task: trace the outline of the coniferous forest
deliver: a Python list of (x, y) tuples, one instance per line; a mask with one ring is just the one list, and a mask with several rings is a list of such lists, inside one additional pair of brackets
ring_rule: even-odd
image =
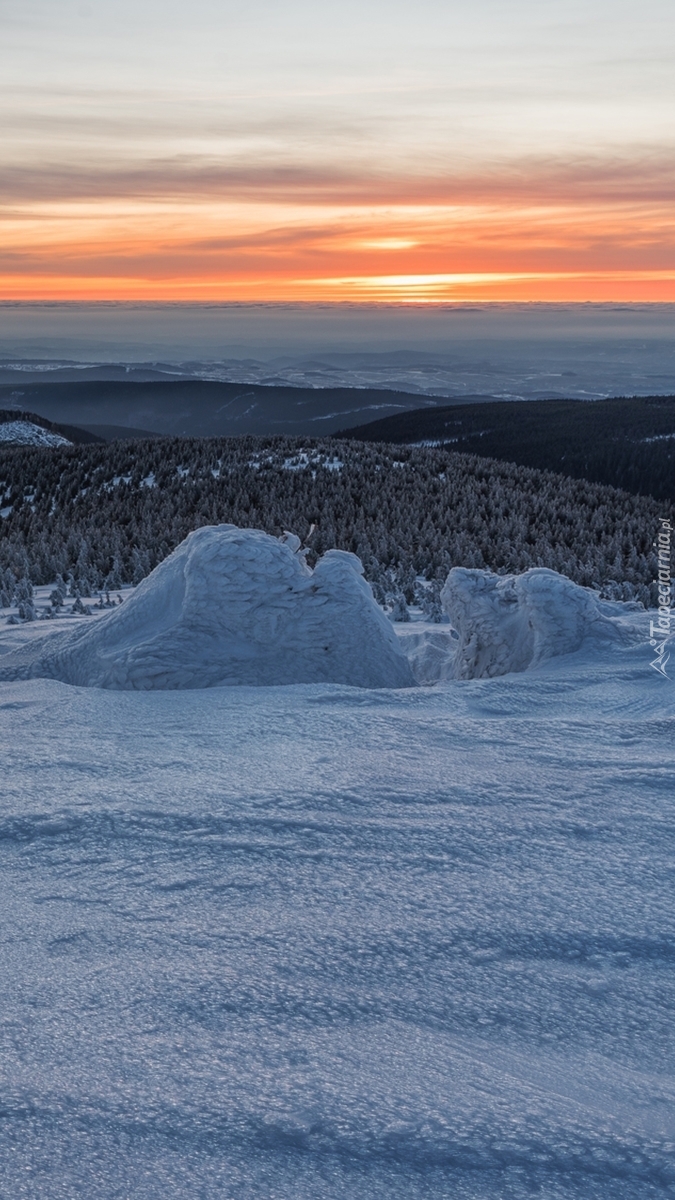
[(310, 547), (310, 560), (335, 546), (359, 554), (380, 603), (411, 603), (418, 597), (423, 576), (431, 599), (454, 564), (511, 573), (542, 565), (560, 572), (579, 584), (600, 588), (606, 596), (655, 604), (657, 570), (653, 542), (660, 518), (668, 513), (663, 503), (579, 479), (440, 448), (368, 444), (352, 441), (244, 437), (227, 439), (167, 439), (53, 448), (13, 448), (0, 452), (0, 565), (3, 603), (8, 604), (19, 581), (46, 584), (61, 576), (84, 596), (141, 580), (197, 526), (227, 522), (280, 534), (284, 529), (297, 533)]
[(394, 444), (439, 443), (463, 452), (476, 453), (525, 466), (555, 471), (671, 502), (675, 499), (675, 396), (647, 396), (593, 401), (557, 400), (494, 402), (410, 410), (346, 430), (340, 437)]

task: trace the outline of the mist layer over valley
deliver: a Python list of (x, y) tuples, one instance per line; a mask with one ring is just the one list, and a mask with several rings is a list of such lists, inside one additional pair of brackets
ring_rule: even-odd
[(466, 400), (478, 397), (509, 400), (554, 397), (593, 399), (605, 396), (675, 394), (675, 304), (521, 304), (432, 306), (333, 304), (220, 305), (86, 304), (0, 304), (0, 382), (16, 385), (40, 378), (75, 380), (83, 371), (91, 378), (203, 378), (271, 386), (383, 389)]

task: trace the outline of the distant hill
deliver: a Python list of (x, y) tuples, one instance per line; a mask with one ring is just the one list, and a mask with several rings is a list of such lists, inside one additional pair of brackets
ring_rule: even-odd
[(129, 430), (128, 436), (196, 436), (277, 435), (321, 436), (377, 416), (386, 416), (412, 409), (449, 405), (446, 398), (375, 389), (274, 386), (195, 379), (122, 381), (118, 380), (82, 379), (77, 381), (23, 382), (20, 387), (8, 384), (0, 386), (0, 408), (18, 406), (51, 420), (103, 432), (100, 427), (122, 427)]
[(0, 385), (11, 385), (13, 389), (35, 384), (43, 384), (48, 380), (55, 383), (76, 383), (92, 381), (116, 381), (129, 382), (162, 381), (184, 377), (184, 372), (175, 369), (168, 364), (158, 366), (119, 364), (113, 363), (105, 364), (85, 365), (75, 362), (56, 364), (48, 360), (38, 360), (31, 363), (24, 361), (20, 366), (0, 360)]
[(107, 440), (92, 432), (68, 425), (57, 424), (37, 414), (15, 409), (0, 409), (0, 443), (5, 445), (24, 446), (39, 446), (43, 447), (95, 443)]
[(438, 445), (535, 468), (555, 471), (663, 500), (672, 500), (675, 495), (675, 395), (608, 399), (589, 402), (574, 400), (555, 400), (440, 406), (430, 410), (413, 410), (340, 431), (335, 436), (382, 443)]
[(97, 439), (107, 442), (119, 440), (144, 440), (164, 437), (168, 435), (134, 427), (107, 424), (82, 425), (82, 430), (96, 436)]

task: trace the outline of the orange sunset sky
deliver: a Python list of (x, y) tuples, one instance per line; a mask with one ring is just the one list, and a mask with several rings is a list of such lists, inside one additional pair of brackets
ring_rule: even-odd
[(268, 301), (675, 300), (675, 20), (672, 2), (494, 0), (310, 3), (130, 0), (0, 0), (4, 72), (0, 85), (0, 300), (223, 300)]

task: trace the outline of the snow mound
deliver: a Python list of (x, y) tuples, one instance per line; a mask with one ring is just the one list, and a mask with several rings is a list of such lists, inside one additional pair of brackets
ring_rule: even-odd
[(72, 445), (70, 441), (61, 435), (29, 421), (21, 420), (0, 422), (0, 442), (20, 446), (54, 447)]
[(589, 640), (605, 642), (621, 638), (620, 628), (606, 614), (607, 606), (600, 604), (595, 595), (548, 568), (535, 568), (517, 576), (498, 576), (486, 570), (457, 568), (451, 570), (441, 593), (442, 604), (459, 636), (452, 673), (456, 679), (484, 678), (529, 670), (554, 657), (574, 652)]
[(414, 680), (390, 622), (376, 604), (358, 557), (332, 549), (310, 570), (300, 552), (300, 539), (288, 534), (282, 541), (261, 532), (223, 525), (202, 528), (194, 532), (138, 586), (122, 607), (73, 632), (47, 638), (41, 645), (8, 655), (2, 662), (0, 678), (46, 677), (77, 685), (126, 690), (183, 689), (230, 685), (269, 685), (328, 682), (375, 688), (413, 686)]

